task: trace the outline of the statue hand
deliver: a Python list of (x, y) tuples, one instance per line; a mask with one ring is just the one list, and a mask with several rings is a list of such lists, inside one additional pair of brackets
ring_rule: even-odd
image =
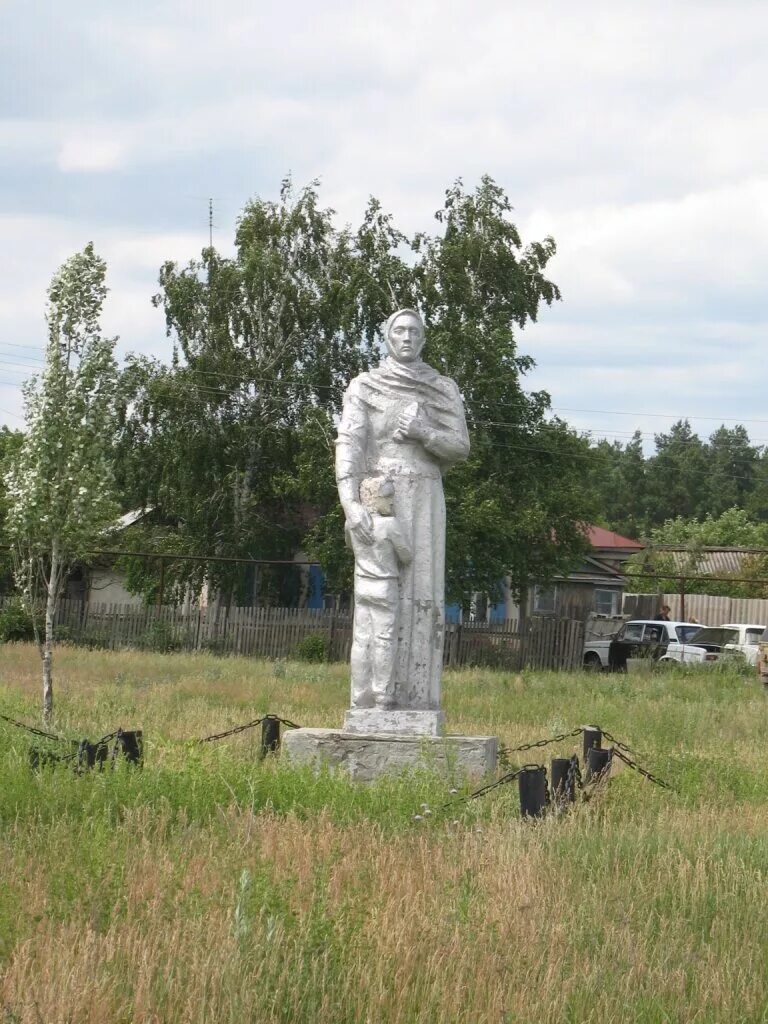
[(349, 529), (359, 540), (366, 544), (372, 544), (373, 540), (373, 524), (372, 519), (368, 511), (360, 503), (355, 503), (348, 508), (346, 518)]
[(426, 440), (428, 433), (428, 427), (424, 421), (419, 415), (406, 411), (399, 416), (398, 421), (398, 426), (394, 434), (394, 439), (399, 441), (408, 439), (422, 441)]

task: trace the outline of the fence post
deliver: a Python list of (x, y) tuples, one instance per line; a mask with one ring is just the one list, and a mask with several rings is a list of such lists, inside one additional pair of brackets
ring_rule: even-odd
[(335, 600), (331, 610), (329, 626), (328, 643), (326, 661), (330, 662), (334, 661), (334, 650), (336, 627), (336, 609)]
[(588, 752), (587, 758), (586, 775), (587, 780), (592, 781), (598, 781), (602, 778), (607, 777), (610, 771), (613, 752), (612, 748), (604, 749), (597, 747), (592, 747)]
[(546, 768), (542, 765), (523, 769), (518, 776), (519, 793), (521, 813), (522, 817), (542, 817), (546, 807)]
[(585, 726), (583, 729), (583, 755), (585, 763), (587, 763), (589, 750), (595, 748), (601, 748), (602, 733), (599, 728), (592, 726)]
[(551, 773), (550, 778), (553, 802), (559, 806), (575, 801), (575, 773), (578, 766), (578, 758), (574, 756), (570, 758), (553, 758), (551, 762)]
[(263, 758), (272, 753), (276, 753), (280, 747), (280, 720), (274, 716), (268, 715), (262, 721), (261, 744), (260, 756)]
[(157, 606), (159, 609), (163, 605), (165, 581), (165, 574), (166, 560), (164, 556), (160, 555), (159, 557), (160, 567), (158, 592), (157, 601)]

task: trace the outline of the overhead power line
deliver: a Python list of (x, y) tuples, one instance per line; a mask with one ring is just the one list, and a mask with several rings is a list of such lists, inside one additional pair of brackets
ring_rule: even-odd
[[(227, 390), (190, 381), (179, 382), (178, 378), (168, 377), (168, 382), (190, 394), (215, 397), (220, 399), (237, 398), (241, 389), (252, 384), (268, 385), (279, 390), (290, 391), (310, 391), (314, 390), (337, 391), (344, 385), (321, 385), (254, 375), (246, 378), (238, 375), (215, 371), (204, 371), (185, 366), (185, 372), (207, 377), (226, 378), (238, 381), (240, 387)], [(493, 448), (500, 449), (534, 452), (545, 455), (554, 456), (563, 455), (569, 458), (585, 460), (592, 460), (594, 454), (574, 452), (569, 448), (555, 446), (545, 447), (517, 442), (503, 442), (494, 440), (487, 443)], [(520, 424), (512, 421), (487, 421), (478, 419), (473, 422), (480, 426), (494, 426), (520, 429)], [(20, 366), (38, 371), (42, 368), (19, 362), (8, 362), (0, 359), (0, 366)], [(753, 482), (751, 477), (728, 475), (731, 481), (749, 483)], [(681, 438), (676, 444), (706, 444), (695, 437), (687, 440)], [(0, 379), (0, 385), (20, 388), (19, 382)], [(8, 414), (23, 421), (23, 417), (9, 411)], [(753, 443), (761, 439), (749, 439)], [(599, 440), (610, 440), (606, 437)]]
[[(295, 390), (300, 389), (326, 391), (337, 391), (343, 387), (343, 383), (331, 385), (315, 384), (310, 385), (303, 382), (286, 380), (258, 375), (247, 376), (216, 370), (202, 370), (188, 366), (182, 368), (185, 373), (202, 377), (237, 381), (240, 386), (247, 386), (253, 383), (268, 384), (276, 388), (286, 390)], [(644, 439), (651, 439), (656, 436), (655, 432), (645, 431), (605, 431), (587, 426), (582, 429), (589, 433), (603, 435), (606, 439), (627, 436), (630, 440), (637, 433)], [(181, 382), (169, 375), (168, 379), (177, 387), (184, 387), (198, 392), (219, 395), (227, 395), (222, 389), (202, 383), (196, 384), (190, 381)], [(18, 361), (4, 360), (0, 358), (0, 366), (17, 367), (38, 371), (45, 365), (41, 362), (40, 366)], [(512, 421), (484, 421), (479, 422), (487, 426), (500, 426), (519, 427), (519, 424)], [(698, 417), (716, 421), (735, 419), (727, 417)], [(693, 437), (689, 442), (682, 438), (675, 443), (697, 443)], [(561, 407), (551, 406), (550, 411), (568, 411)], [(745, 418), (739, 422), (768, 422), (759, 420), (749, 420)], [(621, 415), (646, 415), (642, 413), (627, 413)], [(768, 439), (750, 438), (754, 442)], [(0, 381), (15, 386), (14, 382)], [(575, 411), (588, 412), (590, 410), (571, 410)], [(531, 391), (523, 394), (531, 395)]]
[[(768, 424), (768, 419), (739, 416), (735, 416), (649, 412), (645, 410), (615, 410), (580, 408), (551, 405), (548, 409), (553, 412), (566, 412), (595, 415), (646, 417), (668, 419), (675, 421), (696, 420), (703, 420), (715, 422), (733, 422), (739, 424), (755, 423)], [(207, 371), (185, 366), (183, 370), (202, 376), (243, 380), (241, 375), (228, 373), (224, 371), (214, 370)], [(45, 365), (44, 359), (27, 355), (26, 360), (36, 359), (35, 364), (16, 360), (0, 361), (2, 365), (15, 366), (38, 370)], [(274, 378), (253, 377), (248, 379), (262, 383), (271, 382), (278, 386), (289, 387), (306, 386), (291, 382), (279, 381)], [(40, 347), (21, 345), (9, 342), (0, 342), (0, 348), (10, 347), (43, 351)], [(340, 385), (313, 385), (318, 390), (336, 390)], [(611, 435), (627, 433), (631, 438), (634, 431), (610, 431)], [(530, 396), (540, 392), (522, 390), (524, 395)], [(653, 436), (650, 431), (641, 432), (645, 436)], [(586, 426), (586, 430), (593, 429)]]

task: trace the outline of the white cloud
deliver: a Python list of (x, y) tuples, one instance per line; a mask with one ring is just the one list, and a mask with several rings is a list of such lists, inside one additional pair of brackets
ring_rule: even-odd
[[(550, 388), (556, 407), (627, 409), (651, 433), (662, 413), (741, 415), (759, 420), (763, 402), (757, 373), (768, 327), (762, 277), (768, 258), (768, 72), (768, 6), (744, 0), (734, 9), (717, 0), (540, 2), (393, 1), (385, 7), (334, 0), (319, 6), (299, 0), (288, 8), (242, 0), (161, 0), (150, 7), (104, 0), (97, 14), (81, 0), (67, 9), (67, 64), (45, 29), (28, 31), (29, 93), (37, 84), (36, 63), (68, 84), (67, 103), (52, 117), (49, 94), (0, 120), (0, 173), (9, 179), (3, 193), (24, 206), (0, 221), (6, 243), (0, 259), (0, 340), (41, 338), (44, 287), (59, 262), (91, 237), (111, 265), (107, 324), (130, 347), (167, 352), (161, 315), (148, 304), (160, 262), (194, 257), (205, 238), (200, 209), (169, 213), (180, 191), (228, 196), (228, 216), (255, 191), (274, 196), (280, 174), (292, 169), (298, 183), (321, 176), (324, 201), (338, 209), (341, 221), (357, 221), (369, 194), (377, 194), (405, 230), (429, 229), (444, 188), (459, 175), (469, 184), (488, 171), (507, 189), (525, 238), (554, 234), (559, 250), (551, 269), (565, 299), (521, 336), (521, 347), (540, 361), (530, 383)], [(627, 419), (592, 414), (598, 424), (627, 428)], [(157, 197), (144, 214), (143, 195)], [(27, 178), (43, 181), (33, 195)], [(233, 221), (216, 232), (220, 243)]]
[(66, 138), (58, 153), (57, 162), (60, 169), (65, 172), (105, 172), (114, 170), (122, 166), (126, 157), (125, 144), (116, 138), (100, 137), (97, 129), (92, 133), (79, 131), (76, 135)]

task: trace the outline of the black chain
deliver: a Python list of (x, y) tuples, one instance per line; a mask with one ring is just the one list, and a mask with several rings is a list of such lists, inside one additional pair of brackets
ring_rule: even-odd
[(640, 756), (637, 751), (634, 750), (624, 743), (615, 738), (612, 734), (602, 729), (598, 726), (594, 727), (599, 729), (603, 737), (613, 744), (615, 748), (622, 750), (631, 756)]
[(70, 742), (61, 737), (25, 724), (3, 714), (0, 714), (0, 719), (32, 734), (40, 737), (53, 740), (58, 742), (65, 743)]
[(475, 790), (471, 793), (453, 800), (449, 801), (437, 808), (438, 811), (442, 811), (448, 808), (480, 797), (504, 785), (512, 782), (524, 771), (543, 768), (543, 765), (530, 763), (522, 766), (507, 773), (497, 780), (492, 783), (487, 784)]
[(285, 718), (280, 717), (272, 715), (267, 715), (266, 718), (275, 719), (288, 728), (296, 729), (301, 728), (301, 726)]
[(642, 776), (660, 787), (671, 790), (673, 788), (667, 783), (655, 776), (650, 772), (640, 766), (620, 749), (614, 748), (614, 754), (629, 767), (637, 772)]
[(578, 757), (574, 754), (570, 759), (569, 767), (566, 776), (564, 791), (562, 795), (564, 802), (568, 802), (575, 801), (576, 789), (583, 790), (583, 782), (579, 765)]
[(580, 735), (583, 731), (583, 727), (578, 727), (570, 732), (557, 735), (553, 737), (522, 744), (521, 746), (502, 748), (499, 752), (499, 757), (505, 757), (510, 754), (543, 747), (555, 743)]
[[(90, 742), (86, 737), (79, 743), (77, 751), (69, 755), (58, 757), (59, 762), (65, 762), (70, 760), (77, 759), (77, 767), (87, 766), (86, 761), (87, 756), (86, 752), (88, 747), (91, 746)], [(92, 746), (96, 749), (106, 744), (111, 740), (118, 736), (121, 731), (121, 729), (100, 738)]]
[(234, 727), (229, 730), (215, 734), (210, 735), (198, 740), (200, 744), (217, 741), (240, 733), (257, 726), (268, 720), (277, 721), (289, 728), (300, 728), (300, 726), (290, 720), (272, 714), (268, 714), (250, 722)]
[(212, 742), (240, 733), (262, 724), (263, 718), (259, 718), (248, 723), (237, 726), (229, 730), (215, 734), (209, 735), (196, 741), (201, 744)]

